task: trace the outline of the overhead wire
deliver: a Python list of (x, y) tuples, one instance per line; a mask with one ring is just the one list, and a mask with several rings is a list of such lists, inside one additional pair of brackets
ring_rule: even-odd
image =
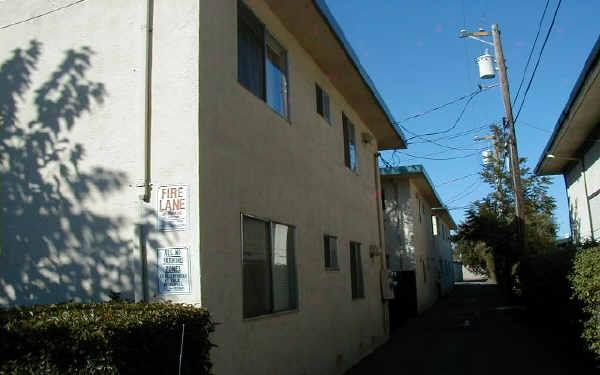
[(517, 103), (520, 92), (522, 87), (525, 80), (526, 74), (538, 40), (542, 27), (543, 23), (550, 1), (551, 0), (547, 0), (543, 11), (538, 24), (538, 29), (527, 60), (523, 73), (517, 92), (513, 101), (513, 105)]
[[(479, 89), (479, 90), (470, 95), (465, 103), (465, 104), (454, 122), (452, 126), (444, 130), (429, 133), (419, 134), (412, 132), (413, 136), (408, 138), (407, 141), (409, 141), (415, 138), (420, 138), (425, 140), (424, 137), (447, 133), (455, 129), (458, 124), (462, 118), (469, 104), (477, 94), (478, 94), (483, 90)], [(409, 131), (405, 126), (401, 125), (404, 130)]]
[(468, 174), (464, 176), (459, 177), (443, 182), (435, 185), (433, 186), (438, 187), (446, 185), (452, 183), (463, 180), (470, 177), (475, 176), (480, 174), (479, 172), (475, 172), (475, 173)]
[(522, 110), (528, 93), (531, 87), (534, 78), (538, 68), (545, 48), (549, 39), (551, 33), (555, 24), (556, 19), (557, 15), (562, 3), (562, 0), (559, 0), (556, 9), (555, 9), (551, 23), (549, 27), (543, 43), (539, 52), (538, 57), (531, 76), (523, 96), (521, 103), (514, 120), (514, 123), (516, 123), (519, 117)]
[(58, 11), (68, 8), (88, 0), (79, 0), (51, 10), (41, 14), (8, 24), (1, 26), (0, 25), (0, 30), (1, 30), (14, 26), (34, 20), (45, 16)]

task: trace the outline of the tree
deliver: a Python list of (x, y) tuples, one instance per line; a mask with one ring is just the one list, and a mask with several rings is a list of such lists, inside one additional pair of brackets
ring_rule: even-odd
[[(467, 212), (465, 221), (461, 223), (454, 238), (458, 255), (466, 266), (475, 271), (483, 271), (502, 286), (509, 288), (512, 284), (512, 270), (526, 252), (518, 238), (517, 222), (515, 218), (515, 208), (514, 191), (510, 172), (505, 167), (506, 143), (502, 130), (496, 124), (491, 127), (495, 141), (495, 152), (484, 165), (480, 174), (484, 182), (492, 188), (492, 192), (482, 199), (474, 202)], [(556, 207), (555, 199), (547, 194), (552, 182), (550, 178), (533, 175), (526, 165), (526, 158), (519, 159), (520, 171), (524, 193), (526, 231), (525, 235), (527, 254), (544, 253), (554, 247), (557, 227), (553, 217), (553, 212)]]

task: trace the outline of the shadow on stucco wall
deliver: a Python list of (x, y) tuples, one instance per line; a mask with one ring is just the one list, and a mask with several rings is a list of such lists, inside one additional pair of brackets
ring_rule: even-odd
[[(126, 187), (127, 175), (123, 172), (103, 167), (80, 167), (86, 156), (83, 144), (73, 141), (72, 131), (77, 126), (86, 126), (81, 117), (103, 103), (107, 93), (104, 84), (88, 80), (85, 75), (91, 66), (92, 51), (89, 47), (67, 50), (62, 61), (54, 70), (47, 81), (36, 88), (32, 87), (32, 76), (37, 67), (42, 52), (41, 43), (32, 40), (26, 49), (14, 49), (10, 58), (0, 65), (0, 208), (1, 212), (0, 295), (0, 306), (59, 302), (73, 300), (106, 300), (111, 292), (132, 291), (133, 277), (128, 263), (133, 241), (123, 239), (120, 231), (125, 219), (117, 214), (105, 216), (86, 209), (86, 202), (102, 203), (106, 197)], [(22, 108), (33, 109), (31, 115), (19, 113)], [(32, 93), (34, 102), (27, 101)]]

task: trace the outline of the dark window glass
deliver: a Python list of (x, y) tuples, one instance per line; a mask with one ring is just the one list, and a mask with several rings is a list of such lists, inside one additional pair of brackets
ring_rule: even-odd
[(352, 170), (355, 171), (357, 170), (357, 147), (355, 137), (355, 127), (353, 123), (343, 113), (343, 126), (344, 148), (344, 155), (345, 165)]
[(351, 276), (352, 298), (355, 299), (360, 298), (364, 298), (364, 286), (362, 265), (361, 254), (361, 247), (360, 243), (354, 242), (350, 242), (350, 254), (351, 272)]
[(330, 105), (329, 101), (330, 101), (328, 94), (316, 83), (316, 109), (318, 114), (319, 114), (329, 122), (330, 122)]
[(297, 295), (294, 238), (294, 228), (286, 225), (264, 221), (249, 217), (243, 216), (243, 305), (244, 309), (243, 314), (245, 318), (268, 314), (275, 312), (295, 309), (297, 305)]
[(337, 238), (333, 236), (324, 235), (324, 251), (325, 267), (331, 269), (338, 269), (337, 248)]
[(265, 34), (264, 27), (254, 15), (242, 2), (238, 2), (238, 79), (240, 83), (257, 96), (265, 100), (265, 61), (264, 48), (265, 43), (264, 36)]
[(287, 68), (287, 52), (267, 31), (264, 26), (246, 5), (238, 0), (238, 79), (241, 84), (257, 96), (268, 103), (270, 107), (285, 117), (288, 117), (288, 91)]

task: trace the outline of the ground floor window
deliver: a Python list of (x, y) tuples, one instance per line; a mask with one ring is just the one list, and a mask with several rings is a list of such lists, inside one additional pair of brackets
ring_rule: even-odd
[(243, 314), (244, 318), (248, 318), (297, 308), (297, 296), (296, 273), (294, 239), (295, 227), (244, 215), (242, 219), (243, 235)]
[(351, 274), (352, 299), (364, 298), (364, 285), (362, 265), (361, 254), (361, 244), (356, 242), (350, 242), (350, 252)]

